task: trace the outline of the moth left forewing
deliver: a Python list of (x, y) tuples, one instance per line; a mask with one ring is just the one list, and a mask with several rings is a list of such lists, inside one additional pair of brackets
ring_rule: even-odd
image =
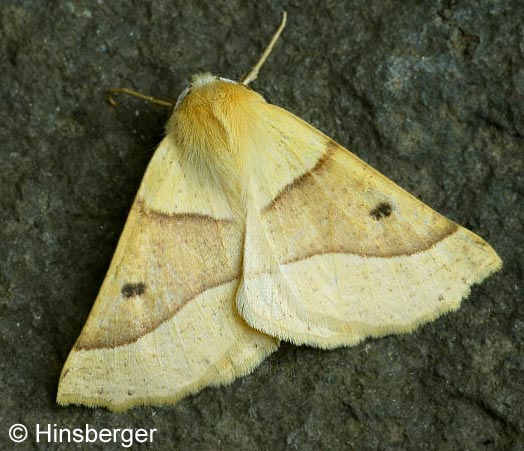
[(161, 143), (151, 161), (128, 218), (108, 272), (89, 318), (62, 371), (57, 399), (60, 404), (72, 403), (104, 407), (118, 411), (140, 404), (158, 404), (171, 403), (207, 385), (223, 384), (249, 372), (277, 347), (276, 340), (250, 328), (236, 311), (235, 296), (241, 272), (241, 256), (243, 227), (235, 222), (230, 205), (219, 189), (206, 183), (204, 174), (193, 175), (183, 168), (176, 147), (168, 135)]
[(242, 285), (237, 298), (238, 309), (252, 327), (283, 339), (324, 347), (354, 344), (366, 337), (413, 330), (418, 325), (459, 307), (461, 299), (468, 295), (472, 284), (479, 282), (501, 266), (500, 258), (485, 241), (437, 213), (314, 128), (280, 108), (268, 106), (267, 117), (273, 131), (265, 144), (266, 158), (251, 175), (250, 202), (245, 236)]

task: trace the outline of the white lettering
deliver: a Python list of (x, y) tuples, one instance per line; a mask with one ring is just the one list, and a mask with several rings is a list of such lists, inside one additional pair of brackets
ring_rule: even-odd
[(104, 443), (119, 443), (122, 448), (130, 448), (136, 443), (154, 442), (154, 434), (158, 429), (148, 429), (140, 428), (136, 429), (128, 428), (123, 429), (119, 428), (111, 429), (107, 428), (103, 428), (99, 430), (87, 424), (82, 428), (76, 428), (72, 429), (66, 428), (60, 428), (55, 424), (49, 424), (45, 425), (35, 424), (35, 430), (36, 442), (57, 443), (93, 443), (97, 442)]
[(139, 443), (145, 443), (148, 439), (148, 431), (144, 429), (137, 429), (135, 432), (135, 440)]
[(73, 441), (76, 443), (81, 443), (84, 441), (84, 437), (83, 430), (79, 428), (75, 428), (73, 431)]
[(113, 431), (109, 429), (101, 429), (99, 432), (98, 436), (100, 441), (103, 443), (108, 443), (112, 441), (113, 441)]
[(51, 442), (51, 425), (48, 424), (47, 426), (47, 430), (46, 431), (40, 430), (40, 424), (36, 424), (36, 429), (35, 433), (36, 437), (36, 442), (39, 443), (40, 441), (40, 435), (48, 434), (47, 435), (47, 441), (48, 443)]
[(122, 443), (121, 444), (123, 447), (128, 448), (132, 446), (133, 444), (133, 430), (131, 429), (123, 429), (121, 432)]
[[(62, 429), (58, 429), (58, 439), (57, 441), (55, 437), (55, 440), (53, 441), (61, 443), (65, 442), (70, 443), (71, 441), (71, 431), (68, 429), (64, 429), (66, 428)], [(55, 428), (55, 436), (57, 431)], [(64, 434), (66, 438), (64, 441)]]

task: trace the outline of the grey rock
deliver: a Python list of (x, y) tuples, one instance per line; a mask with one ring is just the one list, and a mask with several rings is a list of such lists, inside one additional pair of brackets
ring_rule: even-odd
[[(150, 449), (209, 450), (223, 449), (374, 450), (523, 450), (524, 437), (524, 309), (523, 305), (524, 181), (524, 76), (523, 3), (519, 1), (447, 1), (315, 2), (167, 1), (80, 1), (48, 2), (7, 0), (0, 3), (1, 108), (0, 277), (0, 449), (14, 448), (6, 433), (13, 422), (26, 424), (31, 437), (15, 449), (83, 449), (84, 445), (35, 443), (34, 424), (68, 427), (138, 427), (159, 429)], [(503, 270), (475, 288), (460, 310), (422, 327), (413, 334), (367, 341), (355, 347), (326, 351), (285, 344), (250, 375), (226, 387), (205, 389), (171, 407), (137, 408), (123, 414), (81, 407), (59, 408), (54, 402), (60, 370), (90, 311), (146, 165), (162, 135), (167, 111), (132, 99), (123, 99), (119, 108), (113, 111), (103, 99), (106, 88), (128, 86), (159, 96), (176, 98), (192, 74), (207, 70), (236, 80), (254, 63), (278, 23), (283, 8), (289, 13), (288, 28), (253, 86), (268, 99), (309, 121), (438, 211), (482, 236), (498, 251), (505, 263)], [(119, 444), (97, 444), (90, 449), (121, 449)]]

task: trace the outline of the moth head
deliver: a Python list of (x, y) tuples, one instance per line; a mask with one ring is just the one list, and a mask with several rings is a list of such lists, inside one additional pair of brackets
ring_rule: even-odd
[(182, 92), (179, 96), (176, 102), (174, 109), (176, 110), (188, 95), (192, 92), (207, 85), (211, 85), (217, 82), (221, 82), (230, 83), (238, 85), (238, 83), (232, 80), (225, 78), (213, 75), (210, 73), (201, 73), (193, 76), (190, 83)]

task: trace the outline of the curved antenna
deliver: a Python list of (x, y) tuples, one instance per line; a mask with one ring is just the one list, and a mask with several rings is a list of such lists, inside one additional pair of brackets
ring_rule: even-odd
[(257, 78), (260, 69), (267, 59), (272, 51), (281, 34), (285, 27), (287, 19), (287, 14), (284, 10), (282, 17), (282, 20), (280, 25), (259, 60), (253, 68), (245, 75), (241, 78), (240, 83), (247, 86)]
[(124, 94), (129, 95), (148, 101), (148, 102), (166, 107), (174, 107), (175, 102), (169, 100), (158, 98), (140, 93), (134, 90), (127, 88), (117, 88), (115, 89), (110, 89), (107, 93), (107, 101), (114, 107), (118, 107), (118, 102), (114, 99), (114, 94)]
[[(287, 18), (287, 14), (284, 10), (280, 25), (274, 35), (256, 64), (248, 73), (241, 78), (240, 83), (246, 86), (253, 82), (257, 77), (260, 69), (271, 53), (274, 47), (286, 25)], [(159, 98), (143, 94), (137, 91), (127, 88), (119, 88), (115, 89), (110, 89), (107, 93), (107, 100), (113, 107), (117, 107), (118, 103), (115, 98), (114, 94), (124, 94), (133, 96), (154, 104), (170, 108), (175, 107), (176, 102), (171, 100)]]

